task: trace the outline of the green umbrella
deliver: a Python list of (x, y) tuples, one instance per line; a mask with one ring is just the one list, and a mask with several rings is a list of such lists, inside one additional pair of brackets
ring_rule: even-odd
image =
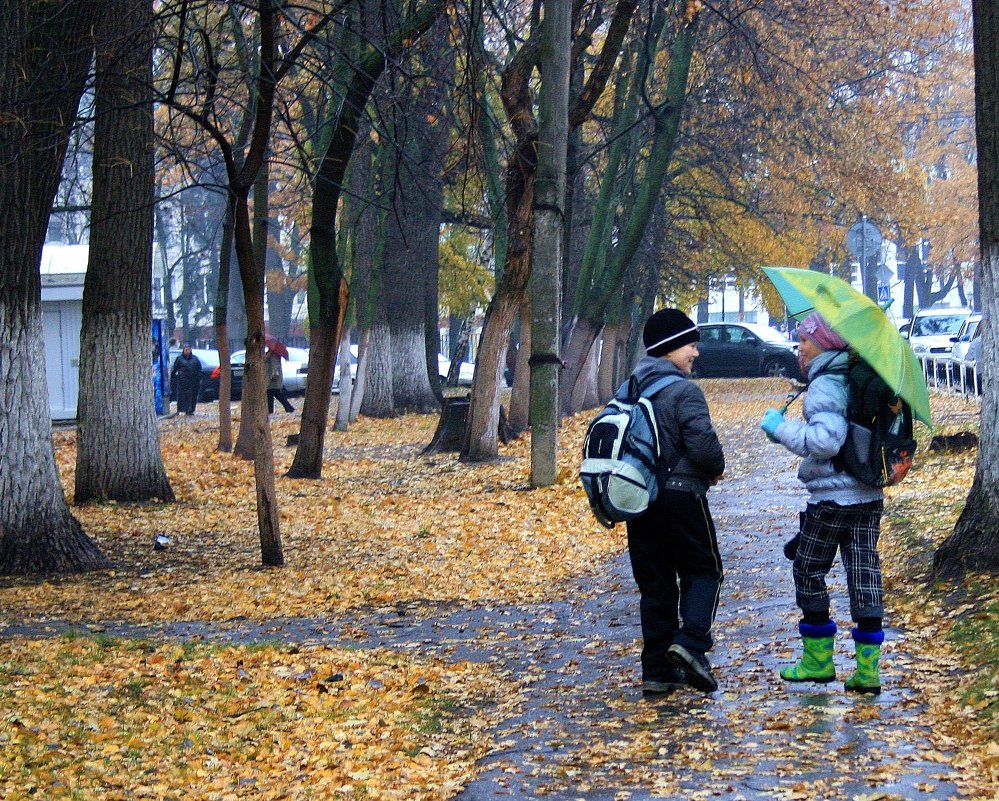
[(896, 394), (910, 404), (915, 417), (932, 427), (929, 397), (922, 367), (908, 343), (877, 304), (842, 280), (824, 273), (805, 269), (768, 267), (763, 270), (781, 296), (791, 316), (798, 320), (815, 311), (880, 375)]

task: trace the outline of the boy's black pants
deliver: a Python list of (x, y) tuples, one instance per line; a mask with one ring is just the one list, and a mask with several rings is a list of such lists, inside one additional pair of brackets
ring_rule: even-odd
[(629, 551), (633, 573), (641, 595), (640, 612), (644, 644), (642, 654), (643, 680), (664, 680), (672, 671), (666, 658), (666, 650), (675, 642), (694, 652), (704, 653), (712, 647), (711, 627), (716, 613), (723, 573), (714, 524), (705, 497), (679, 490), (664, 489), (643, 516), (627, 523)]

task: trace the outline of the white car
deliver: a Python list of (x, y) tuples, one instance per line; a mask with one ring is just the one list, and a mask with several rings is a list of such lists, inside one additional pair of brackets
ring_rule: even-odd
[(975, 353), (971, 349), (972, 342), (981, 335), (981, 323), (984, 316), (978, 312), (969, 316), (962, 325), (957, 335), (953, 339), (953, 349), (951, 355), (951, 371), (956, 380), (960, 383), (961, 373), (965, 370), (965, 377), (969, 375), (970, 370), (976, 363)]
[(922, 358), (949, 358), (954, 344), (953, 338), (956, 337), (963, 323), (972, 313), (971, 309), (957, 307), (951, 308), (930, 307), (919, 311), (914, 314), (907, 334), (903, 333), (909, 341), (916, 356)]
[[(304, 392), (306, 384), (308, 372), (309, 350), (293, 347), (288, 347), (289, 358), (281, 360), (284, 387), (287, 392)], [(233, 398), (238, 397), (241, 393), (242, 380), (246, 353), (244, 349), (232, 354), (230, 358), (233, 386)]]
[[(462, 362), (459, 367), (458, 381), (457, 382), (459, 386), (471, 386), (474, 374), (475, 364), (470, 362)], [(443, 354), (438, 354), (438, 372), (442, 386), (447, 378), (452, 363)]]

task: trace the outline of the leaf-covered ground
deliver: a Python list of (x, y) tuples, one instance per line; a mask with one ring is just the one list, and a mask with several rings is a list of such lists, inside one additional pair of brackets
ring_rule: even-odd
[[(437, 422), (434, 416), (409, 416), (387, 421), (362, 420), (346, 434), (330, 432), (322, 481), (294, 481), (281, 477), (294, 454), (282, 444), (296, 429), (297, 417), (277, 415), (273, 425), (286, 568), (260, 569), (251, 465), (215, 451), (214, 421), (204, 410), (195, 418), (161, 421), (163, 455), (179, 503), (89, 506), (74, 510), (88, 532), (116, 565), (111, 572), (41, 581), (5, 580), (0, 586), (0, 625), (90, 624), (207, 621), (223, 626), (299, 617), (336, 619), (410, 606), (472, 608), (557, 602), (581, 577), (598, 574), (625, 547), (621, 530), (607, 531), (592, 521), (575, 475), (586, 413), (567, 421), (561, 432), (560, 482), (552, 488), (529, 490), (527, 439), (501, 449), (501, 459), (487, 465), (462, 465), (454, 455), (418, 456)], [(494, 665), (442, 658), (415, 647), (402, 652), (309, 644), (240, 646), (89, 637), (10, 636), (0, 641), (0, 792), (6, 798), (450, 798), (473, 775), (475, 763), (491, 746), (492, 724), (516, 713), (519, 695), (510, 673)], [(996, 697), (994, 611), (999, 602), (986, 579), (956, 591), (923, 584), (933, 547), (951, 530), (973, 475), (974, 453), (924, 453), (917, 468), (889, 499), (883, 549), (893, 613), (911, 634), (909, 646), (939, 662), (939, 692), (927, 692), (924, 724), (959, 743), (965, 796), (990, 797), (999, 761), (990, 714)], [(761, 460), (760, 439), (749, 435), (764, 408), (782, 397), (785, 383), (758, 381), (703, 381), (727, 453), (730, 479), (750, 478)], [(975, 430), (978, 406), (957, 398), (934, 396), (934, 413), (943, 430)], [(655, 736), (621, 741), (635, 752), (597, 754), (607, 741), (597, 738), (577, 757), (594, 768), (641, 756)], [(63, 483), (71, 493), (75, 455), (72, 430), (54, 433)], [(159, 532), (171, 538), (165, 551), (151, 547)], [(658, 716), (654, 708), (638, 706), (628, 716)], [(699, 764), (703, 764), (715, 751), (707, 742)]]

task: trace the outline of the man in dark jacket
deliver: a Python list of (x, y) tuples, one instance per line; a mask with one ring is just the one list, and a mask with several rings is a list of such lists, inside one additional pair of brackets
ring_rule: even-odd
[[(712, 646), (711, 628), (716, 613), (723, 573), (715, 529), (706, 498), (707, 489), (721, 479), (725, 465), (722, 447), (712, 424), (704, 394), (698, 385), (688, 379), (671, 383), (652, 399), (662, 447), (662, 471), (675, 461), (676, 465), (662, 484), (656, 500), (642, 516), (627, 523), (629, 550), (633, 572), (640, 592), (640, 612), (643, 635), (642, 665), (643, 693), (669, 693), (685, 683), (703, 692), (714, 693), (718, 685), (705, 654)], [(651, 316), (644, 327), (643, 338), (647, 354), (638, 363), (634, 372), (641, 388), (668, 373), (689, 377), (698, 353), (699, 332), (693, 322), (678, 309), (662, 309)]]
[(185, 344), (180, 355), (176, 359), (171, 370), (171, 391), (177, 401), (177, 412), (189, 415), (194, 415), (199, 395), (201, 378), (201, 362), (193, 353), (190, 345)]

